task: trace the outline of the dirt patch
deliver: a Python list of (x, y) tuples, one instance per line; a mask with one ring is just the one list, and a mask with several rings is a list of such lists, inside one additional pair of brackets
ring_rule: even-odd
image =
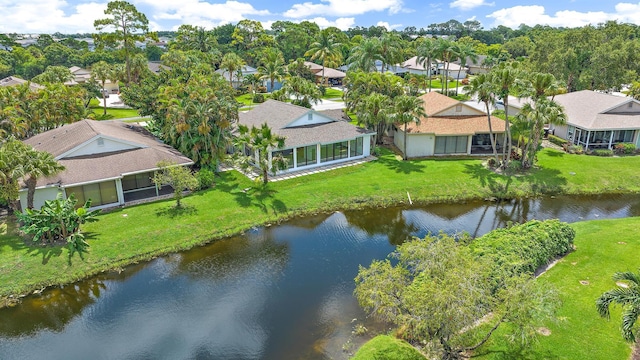
[(541, 327), (536, 330), (537, 332), (538, 333), (544, 336), (550, 336), (551, 334), (551, 330), (545, 327)]
[(637, 341), (635, 344), (633, 351), (631, 355), (631, 360), (640, 360), (640, 341)]
[(585, 285), (585, 286), (590, 284), (590, 282), (585, 280), (580, 280), (580, 282), (579, 280), (580, 284)]
[(578, 262), (571, 262), (571, 265), (575, 266), (577, 263)]
[(627, 288), (630, 286), (627, 283), (619, 281), (620, 282), (616, 282), (616, 285), (623, 288)]
[(617, 243), (623, 245), (628, 243), (621, 241)]

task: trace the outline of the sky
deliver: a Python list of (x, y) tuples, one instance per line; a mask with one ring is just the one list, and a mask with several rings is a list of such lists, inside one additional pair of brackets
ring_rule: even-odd
[[(523, 0), (225, 0), (129, 0), (134, 6), (148, 17), (151, 30), (176, 30), (182, 23), (209, 28), (246, 19), (258, 20), (268, 29), (271, 23), (278, 20), (285, 20), (297, 22), (305, 20), (314, 21), (322, 28), (334, 26), (344, 30), (356, 26), (368, 27), (374, 25), (401, 30), (408, 26), (425, 27), (433, 23), (441, 23), (453, 19), (463, 22), (467, 20), (478, 20), (486, 30), (501, 25), (516, 28), (521, 24), (531, 25), (542, 24), (557, 27), (578, 27), (590, 24), (594, 25), (610, 20), (628, 23), (640, 24), (640, 0), (539, 0), (535, 2)], [(94, 20), (105, 17), (104, 10), (108, 1), (96, 0), (0, 0), (0, 13), (5, 15), (0, 23), (0, 33), (95, 33)]]

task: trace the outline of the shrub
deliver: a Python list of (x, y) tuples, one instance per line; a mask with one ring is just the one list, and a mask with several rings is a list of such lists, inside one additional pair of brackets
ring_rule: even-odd
[(426, 358), (416, 349), (408, 343), (402, 340), (386, 335), (378, 335), (367, 342), (357, 351), (352, 360), (392, 359), (405, 360), (425, 360)]
[(492, 157), (487, 160), (487, 166), (491, 168), (495, 168), (499, 165), (498, 164), (495, 158)]
[(567, 142), (568, 141), (557, 136), (550, 134), (548, 136), (548, 140), (552, 143), (559, 146), (564, 146)]
[(508, 170), (511, 172), (518, 172), (522, 170), (523, 166), (522, 167), (522, 162), (519, 160), (513, 160), (509, 162), (508, 166)]
[(321, 96), (325, 96), (326, 92), (326, 86), (322, 85), (318, 85), (318, 89), (320, 92)]
[(465, 78), (461, 80), (460, 83), (463, 85), (469, 85), (469, 78)]
[(511, 153), (511, 159), (514, 160), (521, 160), (522, 157), (520, 153), (514, 149)]
[(569, 143), (565, 143), (563, 146), (566, 152), (573, 154), (583, 154), (584, 152), (584, 147), (583, 149), (582, 145), (574, 145)]
[(620, 143), (614, 146), (614, 152), (619, 155), (623, 155), (623, 154), (627, 155), (632, 154), (636, 151), (636, 147), (634, 144), (628, 143)]
[(496, 272), (497, 278), (504, 278), (520, 274), (534, 274), (536, 270), (546, 265), (556, 258), (563, 255), (572, 250), (575, 231), (567, 224), (556, 219), (544, 221), (533, 220), (523, 224), (504, 229), (497, 229), (473, 241), (470, 246), (475, 255), (489, 257), (491, 263), (495, 264), (493, 271)]
[(606, 157), (610, 157), (614, 154), (613, 150), (609, 149), (596, 149), (594, 150), (593, 150), (592, 154), (596, 156)]
[(253, 102), (256, 103), (263, 103), (265, 101), (265, 97), (264, 95), (260, 93), (256, 93), (253, 98)]
[(198, 189), (201, 190), (207, 189), (212, 187), (215, 183), (215, 173), (209, 169), (207, 168), (202, 168), (196, 173), (196, 177), (198, 181)]
[(267, 87), (265, 86), (258, 86), (256, 89), (257, 92), (260, 93), (266, 93), (267, 91)]

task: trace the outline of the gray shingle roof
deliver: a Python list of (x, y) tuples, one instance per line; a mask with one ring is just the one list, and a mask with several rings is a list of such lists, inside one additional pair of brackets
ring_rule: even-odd
[[(355, 137), (373, 133), (373, 132), (363, 129), (336, 118), (334, 113), (329, 113), (317, 112), (313, 110), (291, 104), (273, 100), (268, 100), (246, 113), (240, 113), (239, 123), (248, 126), (249, 128), (253, 126), (258, 127), (265, 123), (270, 127), (275, 134), (285, 137), (285, 147), (289, 148), (320, 143), (331, 143), (345, 140), (354, 139)], [(291, 127), (286, 127), (287, 125), (304, 116), (310, 112), (318, 113), (336, 121), (330, 122), (303, 126)]]
[(605, 111), (633, 100), (634, 99), (596, 92), (588, 90), (574, 92), (555, 96), (554, 100), (564, 107), (567, 117), (567, 123), (589, 130), (620, 129), (636, 129), (640, 128), (640, 114), (603, 114)]
[(191, 164), (192, 161), (173, 148), (159, 141), (145, 129), (140, 126), (116, 121), (104, 121), (82, 120), (82, 121), (60, 127), (35, 136), (24, 141), (38, 150), (50, 152), (53, 156), (58, 156), (100, 135), (142, 145), (140, 148), (81, 156), (63, 158), (58, 161), (67, 169), (61, 173), (53, 177), (38, 180), (38, 186), (42, 186), (54, 184), (69, 185), (120, 177), (124, 174), (156, 170), (158, 161), (165, 160), (184, 165)]

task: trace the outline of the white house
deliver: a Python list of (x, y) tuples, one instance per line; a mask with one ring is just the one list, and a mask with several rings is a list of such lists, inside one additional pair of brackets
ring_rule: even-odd
[[(34, 200), (34, 208), (40, 208), (46, 200), (53, 200), (60, 191), (65, 198), (74, 193), (79, 204), (91, 198), (92, 208), (99, 209), (123, 205), (127, 202), (157, 196), (159, 192), (151, 180), (158, 163), (163, 160), (184, 166), (194, 164), (191, 160), (173, 148), (160, 142), (151, 134), (140, 126), (119, 121), (104, 121), (82, 120), (34, 136), (23, 141), (37, 150), (50, 152), (66, 169), (56, 176), (38, 180)], [(23, 187), (20, 191), (20, 201), (23, 209), (26, 208), (27, 189)]]
[(288, 159), (289, 168), (279, 173), (290, 172), (367, 157), (370, 153), (371, 137), (376, 133), (355, 126), (341, 119), (335, 118), (333, 112), (324, 113), (295, 105), (274, 100), (268, 100), (245, 113), (240, 113), (239, 123), (248, 127), (259, 127), (266, 123), (271, 129), (273, 133), (285, 138), (284, 148), (271, 150), (271, 154), (277, 153)]

